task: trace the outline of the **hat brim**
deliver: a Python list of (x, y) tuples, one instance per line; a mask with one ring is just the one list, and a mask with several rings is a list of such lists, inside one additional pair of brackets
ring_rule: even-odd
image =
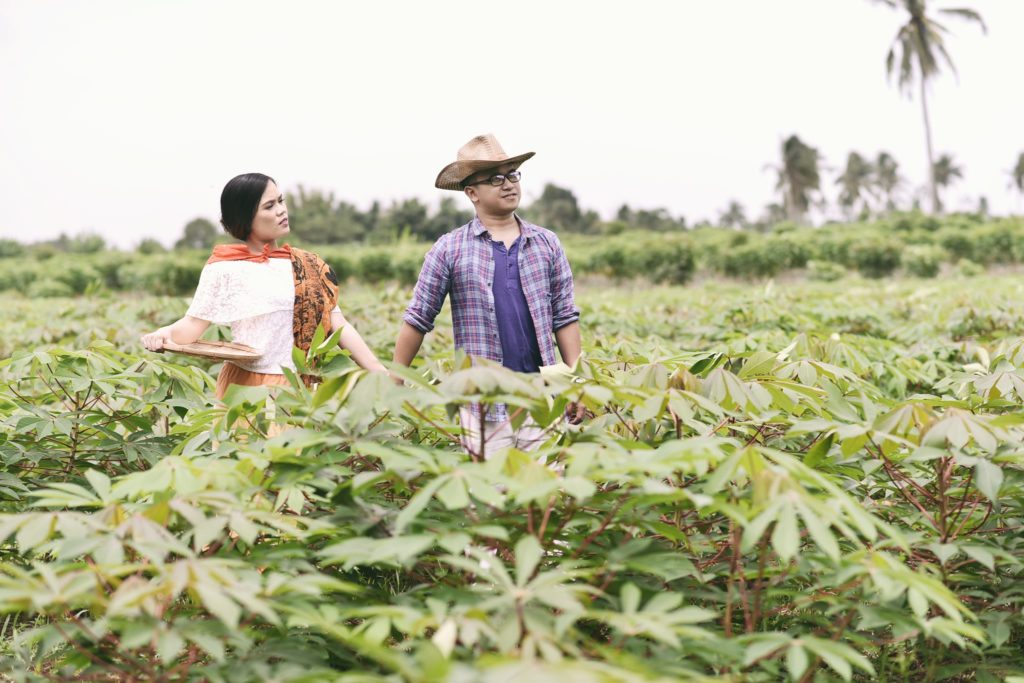
[(446, 190), (459, 191), (463, 189), (462, 182), (467, 178), (480, 171), (509, 164), (519, 164), (535, 156), (534, 151), (500, 160), (464, 160), (453, 162), (442, 169), (435, 181), (435, 188)]

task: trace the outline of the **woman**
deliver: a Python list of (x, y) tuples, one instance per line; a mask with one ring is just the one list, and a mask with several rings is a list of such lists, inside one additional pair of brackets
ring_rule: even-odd
[(230, 324), (234, 341), (262, 350), (262, 356), (253, 362), (225, 362), (217, 379), (216, 396), (222, 399), (231, 384), (251, 386), (288, 384), (282, 368), (295, 369), (292, 354), (293, 345), (307, 351), (317, 327), (322, 324), (332, 332), (343, 327), (339, 342), (357, 364), (368, 370), (387, 372), (356, 330), (346, 320), (337, 305), (337, 280), (333, 270), (314, 254), (276, 243), (290, 232), (286, 203), (273, 178), (259, 173), (247, 173), (231, 179), (221, 194), (221, 222), (226, 231), (242, 243), (216, 246), (201, 274), (194, 298), (184, 318), (141, 337), (143, 345), (151, 351), (161, 351), (166, 341), (184, 345), (198, 340), (210, 324)]

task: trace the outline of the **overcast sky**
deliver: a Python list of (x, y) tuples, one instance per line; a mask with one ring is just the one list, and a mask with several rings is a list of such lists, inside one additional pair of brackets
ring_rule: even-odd
[[(582, 203), (608, 217), (624, 202), (639, 208), (665, 207), (689, 220), (714, 219), (734, 197), (754, 216), (775, 197), (773, 174), (764, 166), (777, 161), (781, 139), (794, 132), (824, 153), (828, 196), (849, 151), (893, 153), (913, 186), (923, 184), (926, 164), (920, 105), (887, 83), (883, 60), (904, 15), (868, 0), (754, 0), (435, 2), (92, 1), (0, 0), (0, 183), (5, 199), (0, 217), (0, 236), (30, 241), (91, 230), (126, 248), (149, 236), (171, 243), (194, 216), (218, 217), (220, 189), (237, 172), (260, 171), (275, 176), (287, 192), (301, 185), (328, 190), (358, 205), (413, 196), (434, 204), (445, 193), (432, 187), (436, 174), (474, 133), (494, 132), (509, 153), (537, 152), (522, 168), (527, 202), (550, 181), (573, 189)], [(965, 167), (965, 179), (946, 198), (952, 208), (973, 208), (984, 194), (995, 212), (1015, 210), (1021, 205), (1008, 188), (1008, 171), (1024, 147), (1024, 90), (1016, 79), (1024, 57), (1024, 2), (1017, 0), (929, 1), (938, 7), (969, 6), (981, 12), (990, 27), (987, 37), (974, 25), (951, 19), (948, 46), (959, 70), (959, 82), (947, 72), (932, 87), (931, 108), (936, 154), (949, 151)]]

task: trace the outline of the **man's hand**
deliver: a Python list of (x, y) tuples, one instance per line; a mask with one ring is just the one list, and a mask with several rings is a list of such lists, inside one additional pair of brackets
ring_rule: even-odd
[(565, 415), (570, 424), (577, 425), (581, 423), (587, 414), (587, 410), (583, 403), (577, 402), (571, 402), (566, 406)]

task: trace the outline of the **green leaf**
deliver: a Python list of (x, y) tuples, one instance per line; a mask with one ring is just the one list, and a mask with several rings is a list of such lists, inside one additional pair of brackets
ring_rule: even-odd
[(960, 547), (968, 556), (984, 566), (991, 571), (995, 569), (995, 563), (994, 556), (988, 549), (974, 545), (965, 545)]
[(453, 473), (444, 484), (437, 492), (437, 497), (448, 510), (462, 509), (466, 507), (471, 503), (466, 488), (466, 483), (464, 478)]
[(443, 622), (431, 639), (434, 644), (446, 658), (450, 657), (455, 646), (457, 637), (457, 625), (453, 620), (449, 619)]
[(803, 675), (809, 664), (809, 659), (806, 651), (797, 640), (787, 649), (786, 658), (786, 666), (792, 681), (798, 681)]
[(797, 507), (804, 524), (815, 543), (832, 561), (838, 562), (840, 558), (840, 549), (835, 537), (828, 525), (822, 521), (822, 517), (801, 502), (797, 502)]
[(795, 557), (798, 551), (800, 538), (793, 503), (782, 504), (771, 538), (772, 547), (783, 561), (788, 561)]
[(984, 458), (979, 458), (975, 468), (975, 482), (978, 490), (992, 502), (998, 502), (998, 492), (1003, 480), (1003, 471), (999, 466)]
[(827, 456), (835, 440), (835, 433), (830, 433), (824, 437), (819, 439), (807, 452), (804, 458), (804, 464), (811, 468), (816, 468)]
[(749, 523), (745, 526), (740, 547), (742, 552), (749, 552), (755, 547), (762, 537), (768, 527), (778, 516), (781, 505), (781, 501), (777, 501), (763, 511)]
[(401, 534), (408, 525), (418, 516), (431, 500), (438, 489), (447, 482), (447, 477), (437, 477), (431, 481), (417, 492), (408, 502), (395, 519), (395, 534)]
[(241, 608), (222, 591), (220, 587), (213, 584), (206, 580), (199, 579), (193, 587), (203, 604), (209, 612), (221, 621), (229, 628), (237, 628), (241, 613)]
[(16, 535), (15, 540), (21, 552), (25, 553), (36, 548), (48, 539), (56, 523), (56, 516), (51, 514), (38, 514), (30, 517), (21, 526)]
[(517, 542), (514, 549), (516, 573), (516, 585), (523, 588), (531, 579), (544, 553), (542, 548), (536, 538), (531, 535), (525, 535)]
[(168, 628), (159, 632), (156, 639), (157, 645), (157, 654), (163, 663), (170, 664), (176, 662), (177, 656), (185, 646), (185, 640), (181, 635), (172, 629)]
[(627, 583), (622, 588), (620, 592), (620, 607), (622, 612), (628, 614), (635, 613), (638, 611), (641, 599), (641, 593), (638, 587), (632, 583)]
[(83, 474), (101, 500), (106, 500), (110, 497), (111, 489), (111, 482), (108, 476), (104, 473), (98, 470), (89, 469)]
[(837, 673), (845, 680), (849, 681), (852, 677), (851, 663), (872, 676), (875, 672), (873, 666), (868, 659), (852, 648), (842, 643), (815, 637), (807, 637), (802, 639), (807, 648), (819, 656)]

